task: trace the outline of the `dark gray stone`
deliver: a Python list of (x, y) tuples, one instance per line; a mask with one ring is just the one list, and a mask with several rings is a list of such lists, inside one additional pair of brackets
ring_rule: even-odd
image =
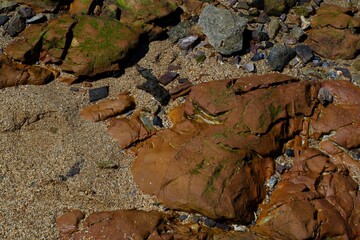
[(256, 53), (251, 59), (251, 61), (258, 61), (264, 59), (266, 57), (264, 53)]
[(282, 71), (284, 68), (289, 62), (289, 61), (295, 57), (296, 53), (294, 49), (289, 47), (285, 45), (276, 45), (270, 49), (270, 52), (268, 58), (268, 63), (272, 71)]
[(293, 27), (291, 31), (291, 35), (298, 41), (302, 40), (306, 34), (300, 27), (296, 26), (294, 27)]
[(3, 26), (7, 21), (8, 23), (9, 18), (10, 20), (9, 16), (5, 15), (0, 15), (0, 26)]
[(227, 55), (240, 51), (243, 47), (243, 33), (246, 27), (247, 23), (247, 19), (239, 16), (226, 9), (221, 9), (216, 7), (212, 5), (207, 5), (203, 10), (199, 18), (199, 25), (201, 26), (202, 30), (209, 40), (209, 42), (216, 50), (222, 54)]
[(160, 127), (164, 127), (163, 124), (162, 119), (157, 115), (156, 114), (153, 118), (153, 125), (156, 126)]
[(22, 5), (18, 7), (17, 11), (22, 17), (27, 18), (31, 18), (35, 16), (36, 14), (30, 7)]
[(0, 13), (7, 13), (12, 11), (15, 10), (18, 4), (17, 2), (9, 1), (1, 1), (0, 4)]
[(302, 61), (303, 63), (307, 63), (314, 57), (312, 49), (309, 46), (305, 45), (297, 45), (295, 48), (296, 53)]
[(294, 157), (295, 156), (294, 151), (293, 149), (286, 149), (285, 154), (289, 157)]
[(320, 87), (318, 94), (318, 98), (322, 105), (323, 104), (324, 106), (328, 105), (328, 104), (333, 102), (333, 97), (329, 90), (323, 87), (321, 89)]
[(341, 71), (343, 76), (349, 79), (353, 78), (352, 77), (350, 72), (347, 68), (339, 67), (335, 67), (335, 70), (340, 71)]
[(94, 102), (102, 99), (107, 97), (109, 93), (109, 86), (103, 86), (105, 87), (101, 87), (92, 89), (89, 90), (89, 98), (90, 102)]
[(66, 175), (66, 177), (73, 177), (78, 174), (79, 174), (83, 164), (83, 162), (84, 161), (80, 160), (76, 162), (75, 162), (73, 166), (70, 169)]
[(262, 31), (261, 31), (256, 30), (252, 31), (252, 39), (259, 42), (264, 41), (266, 41), (270, 39), (268, 34), (266, 32)]
[(174, 27), (169, 30), (167, 34), (168, 34), (169, 40), (174, 43), (176, 43), (178, 40), (183, 38), (189, 35), (190, 29), (192, 25), (191, 21), (190, 20), (186, 20), (181, 22)]
[(9, 21), (3, 27), (7, 34), (8, 33), (11, 37), (15, 37), (16, 36), (25, 29), (26, 25), (26, 19), (19, 14), (17, 13), (12, 17), (11, 17)]
[(296, 6), (297, 2), (297, 0), (286, 0), (286, 2), (289, 8), (291, 8), (295, 6)]

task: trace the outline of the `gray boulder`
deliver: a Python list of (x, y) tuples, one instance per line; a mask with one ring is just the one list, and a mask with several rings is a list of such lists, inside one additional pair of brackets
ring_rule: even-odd
[(296, 53), (294, 49), (285, 45), (277, 45), (273, 47), (272, 47), (269, 54), (268, 59), (268, 63), (272, 71), (282, 71), (284, 68), (289, 62), (289, 61), (295, 57)]
[(241, 50), (243, 46), (243, 33), (247, 23), (247, 19), (239, 16), (233, 13), (228, 10), (216, 8), (216, 7), (212, 5), (207, 5), (203, 10), (199, 18), (199, 24), (202, 29), (203, 33), (207, 36), (211, 45), (219, 52), (224, 55), (228, 55)]

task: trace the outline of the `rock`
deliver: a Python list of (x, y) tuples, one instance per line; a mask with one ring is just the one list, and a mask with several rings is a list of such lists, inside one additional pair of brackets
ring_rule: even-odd
[(279, 31), (281, 26), (280, 25), (279, 21), (275, 19), (272, 19), (269, 24), (268, 27), (269, 38), (272, 39), (274, 39), (277, 35)]
[(119, 119), (115, 118), (110, 119), (109, 124), (107, 131), (109, 134), (111, 136), (118, 141), (119, 145), (122, 149), (129, 147), (132, 143), (143, 140), (151, 136), (155, 132), (148, 131), (142, 123), (138, 114), (133, 114), (130, 119), (124, 118)]
[(331, 162), (329, 158), (321, 154), (321, 152), (315, 149), (305, 149), (297, 148), (293, 168), (282, 175), (282, 180), (272, 194), (270, 202), (260, 206), (262, 210), (256, 224), (251, 230), (265, 237), (278, 238), (285, 236), (288, 238), (299, 239), (314, 238), (319, 239), (331, 237), (339, 237), (351, 239), (355, 237), (357, 233), (349, 226), (353, 226), (358, 229), (358, 224), (354, 224), (353, 220), (358, 218), (354, 216), (359, 213), (353, 208), (358, 204), (358, 184), (348, 176), (344, 170), (345, 166), (337, 166)]
[(46, 21), (46, 16), (44, 14), (40, 13), (41, 14), (38, 14), (28, 19), (26, 19), (26, 24), (33, 24), (42, 22)]
[[(150, 94), (158, 101), (163, 105), (167, 105), (170, 99), (170, 95), (168, 90), (167, 90), (159, 84), (159, 82), (156, 77), (152, 76), (148, 77), (148, 75), (145, 75), (147, 79), (147, 81), (139, 85), (137, 85), (137, 88), (143, 90), (148, 93)], [(140, 67), (139, 69), (138, 67), (138, 71), (144, 76), (147, 72), (145, 68)]]
[(184, 50), (189, 51), (194, 47), (198, 40), (198, 36), (192, 35), (179, 39), (177, 46), (178, 45), (180, 49)]
[(53, 12), (57, 10), (58, 6), (62, 4), (66, 4), (66, 1), (47, 0), (18, 0), (17, 2), (20, 4), (24, 4), (32, 8), (36, 13), (49, 12)]
[(270, 49), (270, 52), (268, 58), (268, 63), (272, 71), (282, 71), (285, 66), (287, 65), (289, 61), (295, 57), (296, 53), (294, 49), (289, 47), (285, 45), (276, 45)]
[(271, 20), (270, 17), (265, 13), (267, 12), (261, 12), (258, 17), (258, 18), (257, 22), (260, 23), (266, 23), (270, 21)]
[(247, 0), (248, 5), (252, 7), (254, 7), (260, 9), (264, 9), (264, 0)]
[(287, 10), (287, 5), (286, 0), (264, 0), (264, 9), (267, 14), (273, 16), (279, 16)]
[(335, 5), (327, 4), (322, 4), (318, 11), (317, 12), (316, 16), (312, 19), (311, 25), (315, 28), (317, 28), (329, 26), (339, 29), (354, 28), (360, 27), (360, 17), (353, 17), (350, 15), (355, 12), (355, 8), (343, 8), (339, 6)]
[[(279, 149), (281, 140), (290, 137), (302, 127), (302, 121), (296, 116), (310, 116), (317, 101), (317, 90), (319, 84), (312, 82), (298, 82), (294, 79), (284, 75), (270, 74), (270, 75), (246, 77), (238, 79), (208, 82), (193, 87), (184, 105), (171, 115), (171, 119), (176, 119), (172, 129), (166, 129), (144, 142), (132, 166), (132, 171), (135, 181), (143, 192), (155, 196), (168, 207), (188, 211), (194, 211), (214, 219), (237, 219), (241, 223), (248, 223), (254, 219), (253, 212), (265, 196), (265, 192), (262, 187), (266, 179), (270, 177), (274, 170), (273, 160), (262, 156), (268, 156)], [(293, 94), (284, 95), (287, 91)], [(291, 110), (288, 106), (295, 106)]]
[(72, 234), (79, 230), (79, 224), (82, 219), (84, 219), (85, 215), (85, 214), (78, 210), (72, 210), (72, 211), (65, 213), (59, 217), (58, 216), (57, 222), (57, 226), (59, 233), (60, 240), (61, 239), (65, 239), (66, 237), (67, 236)]
[(266, 32), (257, 30), (253, 30), (255, 31), (252, 31), (252, 39), (255, 41), (261, 42), (262, 41), (267, 41), (269, 40), (269, 36)]
[(203, 10), (199, 18), (199, 23), (204, 33), (208, 38), (210, 43), (216, 50), (222, 54), (228, 55), (241, 50), (243, 46), (243, 33), (247, 23), (247, 20), (244, 18), (236, 15), (232, 13), (228, 10), (220, 9), (212, 5), (207, 5)]
[(32, 17), (36, 15), (36, 14), (30, 7), (22, 5), (17, 8), (17, 12), (23, 17), (27, 19)]
[(6, 15), (0, 15), (0, 26), (3, 26), (10, 18)]
[(83, 165), (83, 161), (81, 160), (78, 161), (77, 160), (69, 170), (67, 174), (66, 173), (66, 177), (74, 177), (74, 176), (79, 174), (81, 169)]
[(296, 26), (292, 28), (291, 32), (290, 32), (293, 37), (298, 41), (301, 41), (302, 40), (304, 36), (306, 36), (305, 32), (300, 28), (300, 27)]
[(109, 86), (103, 86), (105, 87), (101, 87), (92, 89), (89, 90), (89, 100), (90, 102), (94, 102), (102, 99), (107, 97), (109, 93)]
[(179, 74), (175, 72), (167, 71), (169, 72), (167, 72), (163, 75), (159, 77), (158, 81), (164, 85), (166, 86), (168, 84), (174, 80), (179, 76)]
[(82, 109), (80, 113), (83, 118), (87, 120), (91, 120), (97, 122), (97, 121), (101, 121), (114, 116), (124, 113), (129, 110), (134, 109), (135, 105), (133, 98), (127, 95), (123, 94), (119, 94), (116, 99), (107, 100), (97, 104), (87, 106)]
[(38, 85), (45, 84), (49, 82), (54, 79), (54, 74), (50, 71), (42, 67), (38, 66), (27, 66), (14, 62), (9, 59), (4, 55), (1, 55), (0, 60), (0, 89), (2, 88), (29, 84), (34, 85)]
[(83, 14), (86, 15), (91, 13), (91, 9), (90, 8), (93, 4), (93, 0), (75, 0), (71, 3), (70, 8), (70, 13), (75, 15), (79, 14)]
[(171, 100), (172, 98), (173, 100), (179, 97), (186, 95), (190, 92), (191, 89), (190, 89), (193, 85), (190, 81), (186, 81), (182, 83), (181, 83), (175, 87), (170, 90), (169, 92), (171, 96)]
[(295, 49), (297, 56), (299, 56), (303, 63), (308, 63), (313, 57), (314, 56), (312, 51), (310, 47), (305, 45), (300, 44), (302, 45), (296, 45)]
[(251, 72), (256, 72), (256, 69), (254, 63), (251, 62), (243, 65), (242, 64), (242, 69), (243, 67), (246, 71)]
[(189, 35), (192, 24), (190, 20), (184, 20), (169, 30), (167, 33), (171, 42), (175, 43), (180, 39), (184, 38)]
[(163, 122), (162, 124), (162, 119), (157, 115), (156, 114), (153, 118), (153, 125), (155, 126), (162, 127), (160, 128), (164, 127)]
[(318, 98), (321, 104), (325, 105), (324, 106), (328, 105), (328, 104), (333, 102), (333, 97), (330, 92), (325, 88), (323, 87), (319, 89)]
[(3, 27), (7, 34), (8, 34), (12, 37), (14, 37), (16, 36), (25, 29), (26, 25), (26, 19), (19, 14), (17, 13), (15, 13), (10, 19)]
[(0, 13), (8, 13), (14, 10), (15, 10), (18, 5), (18, 3), (17, 2), (9, 1), (1, 1), (0, 4)]
[[(83, 222), (84, 229), (78, 230), (77, 226), (80, 218), (77, 216), (75, 217), (73, 212), (67, 213), (59, 217), (57, 222), (60, 234), (62, 240), (69, 239), (101, 239), (101, 238), (118, 240), (126, 238), (141, 239), (147, 239), (152, 233), (156, 231), (157, 226), (162, 222), (163, 214), (156, 212), (148, 212), (136, 210), (118, 210), (116, 211), (101, 212), (90, 214)], [(72, 230), (75, 221), (76, 230), (72, 231), (68, 230), (69, 227)]]
[(265, 58), (266, 56), (264, 53), (260, 52), (255, 54), (254, 55), (251, 59), (251, 61), (259, 61)]

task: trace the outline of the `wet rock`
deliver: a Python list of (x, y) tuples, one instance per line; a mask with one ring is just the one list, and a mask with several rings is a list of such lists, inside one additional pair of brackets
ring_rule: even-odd
[(270, 49), (270, 52), (268, 58), (268, 63), (272, 71), (282, 71), (285, 66), (289, 63), (289, 61), (295, 57), (296, 53), (294, 49), (289, 47), (285, 45), (275, 45), (274, 47)]
[(149, 132), (145, 127), (140, 119), (140, 116), (137, 114), (133, 114), (130, 119), (126, 118), (114, 118), (110, 119), (109, 124), (107, 131), (109, 134), (111, 136), (118, 141), (120, 147), (123, 149), (128, 147), (135, 142), (143, 140), (150, 136), (155, 132)]
[(313, 57), (314, 56), (312, 51), (310, 47), (305, 45), (300, 44), (302, 45), (297, 45), (295, 48), (296, 53), (300, 58), (303, 63), (308, 63)]
[[(256, 208), (257, 203), (261, 202), (265, 193), (264, 188), (259, 188), (272, 174), (274, 170), (273, 160), (262, 156), (267, 156), (279, 148), (279, 139), (283, 139), (292, 135), (302, 127), (302, 121), (297, 116), (310, 116), (317, 101), (317, 83), (311, 82), (300, 82), (288, 76), (273, 74), (269, 75), (246, 77), (240, 79), (208, 82), (193, 87), (184, 106), (179, 108), (177, 112), (173, 113), (171, 119), (176, 119), (172, 129), (167, 129), (144, 142), (132, 166), (132, 173), (137, 184), (144, 192), (155, 196), (168, 207), (188, 211), (195, 211), (214, 219), (237, 219), (243, 223), (248, 223), (253, 220), (253, 212)], [(283, 91), (291, 91), (291, 95), (282, 95)], [(285, 106), (297, 106), (291, 110)], [(157, 172), (155, 177), (152, 173)]]
[(33, 85), (40, 85), (45, 84), (49, 82), (54, 79), (54, 74), (50, 71), (42, 67), (38, 66), (28, 66), (14, 62), (9, 59), (3, 54), (0, 58), (0, 89), (2, 88), (28, 84)]
[(90, 102), (94, 102), (102, 99), (107, 97), (109, 93), (109, 87), (107, 86), (103, 86), (105, 87), (101, 87), (92, 89), (89, 90), (89, 100)]
[(199, 23), (204, 33), (209, 39), (209, 43), (215, 48), (215, 50), (223, 54), (227, 55), (241, 50), (243, 46), (243, 32), (246, 26), (247, 22), (245, 18), (238, 16), (232, 13), (228, 10), (220, 9), (212, 5), (207, 5), (203, 10), (199, 18)]
[(123, 94), (119, 94), (116, 99), (107, 100), (97, 104), (87, 106), (82, 109), (80, 113), (83, 118), (87, 120), (97, 121), (101, 121), (106, 119), (123, 113), (129, 110), (134, 109), (135, 105), (133, 98), (127, 95)]
[(354, 214), (359, 214), (353, 209), (358, 203), (358, 186), (354, 180), (346, 174), (346, 171), (342, 170), (346, 166), (335, 166), (326, 156), (322, 155), (320, 151), (313, 149), (297, 149), (293, 168), (282, 175), (282, 180), (273, 192), (269, 203), (261, 205), (262, 211), (255, 225), (251, 230), (266, 237), (277, 238), (281, 238), (286, 235), (288, 238), (301, 239), (311, 238), (320, 239), (328, 237), (342, 237), (351, 239), (356, 235), (356, 231), (348, 227), (354, 225), (353, 220)]
[(168, 72), (163, 75), (159, 77), (158, 81), (164, 85), (166, 86), (168, 84), (177, 78), (179, 75), (178, 73), (169, 71), (170, 72)]
[(0, 15), (0, 26), (3, 26), (10, 18), (6, 15)]
[(18, 4), (17, 2), (9, 1), (1, 1), (0, 4), (0, 13), (7, 13), (12, 11), (16, 8)]
[(287, 10), (287, 4), (285, 0), (264, 0), (264, 9), (267, 14), (273, 16), (279, 16)]
[(19, 14), (17, 13), (15, 13), (10, 19), (3, 27), (7, 34), (8, 34), (12, 37), (14, 37), (16, 36), (25, 29), (26, 25), (26, 19)]
[(360, 18), (358, 17), (352, 17), (351, 14), (353, 14), (355, 10), (354, 8), (343, 8), (339, 6), (335, 5), (327, 4), (322, 4), (318, 11), (317, 12), (316, 16), (313, 18), (311, 23), (314, 28), (317, 28), (329, 26), (339, 29), (352, 28), (356, 28), (360, 26)]
[(36, 15), (36, 14), (30, 7), (22, 5), (17, 8), (17, 12), (23, 17), (27, 19), (32, 17)]

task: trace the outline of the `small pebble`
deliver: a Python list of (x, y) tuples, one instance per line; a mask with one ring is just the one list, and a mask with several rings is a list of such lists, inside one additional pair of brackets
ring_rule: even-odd
[(109, 94), (109, 86), (103, 86), (105, 87), (101, 87), (92, 89), (89, 90), (89, 98), (90, 102), (94, 102), (102, 99), (107, 97)]
[(264, 59), (265, 59), (265, 54), (263, 53), (256, 53), (251, 59), (251, 61), (258, 61)]
[(6, 15), (0, 15), (0, 26), (4, 25), (10, 18)]
[(204, 217), (203, 221), (205, 225), (211, 228), (212, 228), (216, 226), (216, 222), (212, 219), (205, 217)]
[(269, 180), (269, 186), (270, 188), (274, 188), (276, 185), (278, 181), (278, 180), (275, 176), (271, 176), (271, 178)]
[(286, 167), (286, 166), (282, 164), (278, 164), (276, 167), (276, 171), (280, 174), (283, 174), (287, 168)]
[(256, 68), (254, 63), (251, 62), (243, 65), (242, 64), (242, 68), (251, 73), (256, 72)]
[(342, 75), (347, 78), (350, 79), (351, 79), (352, 76), (351, 75), (349, 70), (345, 68), (341, 67), (335, 67), (335, 70), (341, 71)]
[(66, 177), (73, 177), (78, 174), (79, 174), (82, 166), (83, 162), (84, 161), (80, 160), (76, 162), (75, 162), (73, 166), (70, 169), (66, 175)]
[(294, 150), (292, 149), (286, 149), (285, 153), (286, 155), (286, 156), (290, 157), (294, 157), (295, 155), (294, 154)]
[(333, 102), (333, 97), (331, 93), (330, 94), (329, 90), (323, 87), (321, 89), (320, 87), (318, 94), (318, 98), (322, 105), (323, 104), (324, 106), (328, 105), (328, 104)]
[(161, 76), (159, 77), (158, 81), (164, 85), (166, 86), (168, 84), (178, 77), (179, 75), (178, 73), (169, 71), (170, 72), (167, 72)]
[(184, 50), (189, 51), (194, 47), (198, 39), (198, 36), (194, 35), (189, 35), (191, 36), (188, 36), (179, 40), (177, 44), (178, 45), (180, 49)]
[(164, 127), (162, 120), (158, 115), (155, 115), (153, 118), (153, 125), (155, 126), (162, 127), (160, 128)]

